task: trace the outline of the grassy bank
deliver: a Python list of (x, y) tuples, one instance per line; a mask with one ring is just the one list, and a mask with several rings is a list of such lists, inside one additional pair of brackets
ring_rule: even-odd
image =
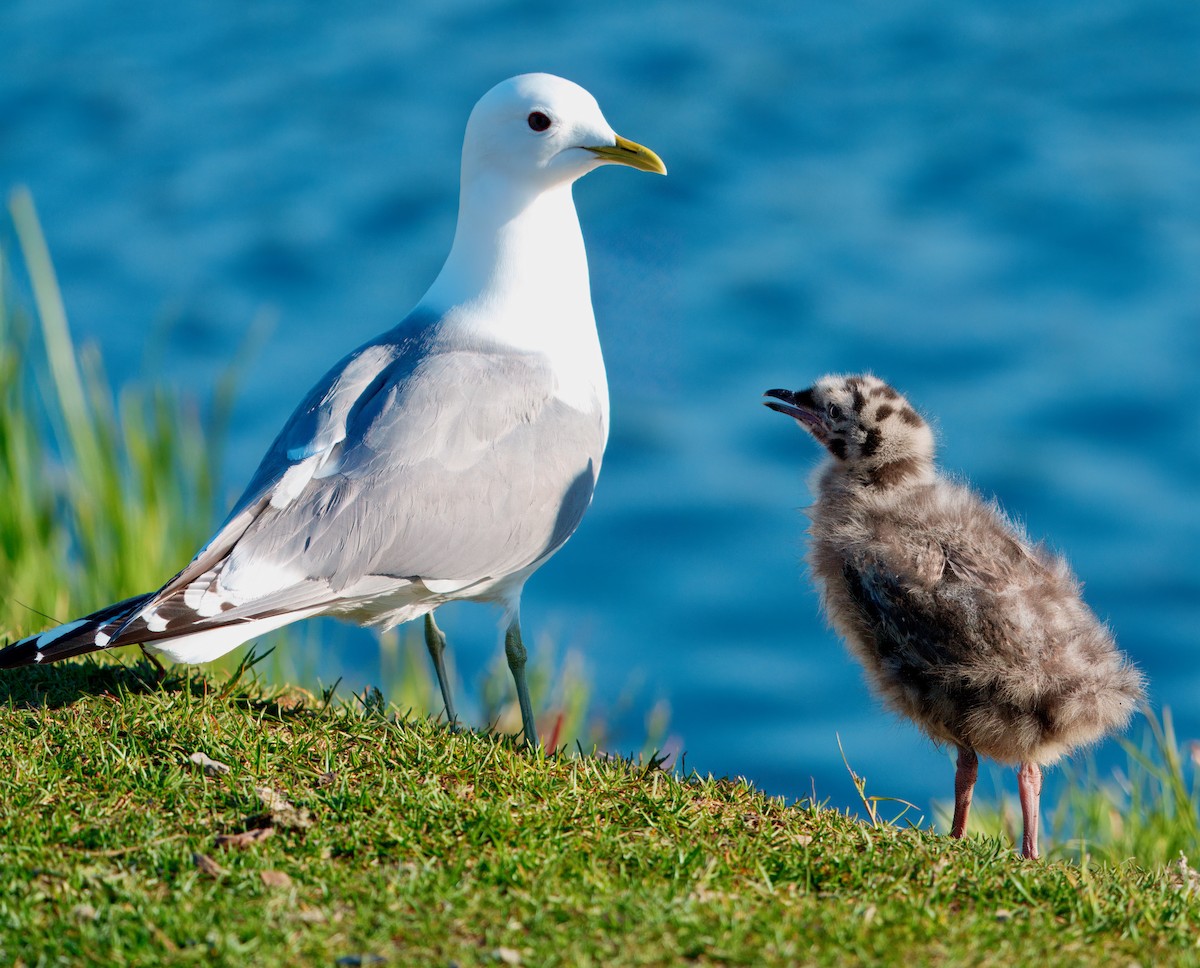
[(1005, 841), (980, 837), (956, 844), (927, 831), (866, 825), (834, 811), (767, 798), (742, 782), (674, 778), (656, 769), (592, 757), (535, 757), (500, 739), (399, 718), (380, 706), (327, 706), (319, 698), (191, 677), (148, 687), (148, 668), (73, 664), (0, 676), (10, 704), (0, 714), (0, 754), (7, 765), (0, 782), (0, 962), (20, 964), (338, 963), (343, 964), (650, 964), (1075, 963), (1187, 964), (1199, 958), (1200, 902), (1186, 871), (1021, 862)]

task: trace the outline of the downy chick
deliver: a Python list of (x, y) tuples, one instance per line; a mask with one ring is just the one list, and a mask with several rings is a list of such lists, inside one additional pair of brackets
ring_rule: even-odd
[(952, 837), (964, 836), (980, 754), (1018, 766), (1018, 783), (1024, 823), (1023, 856), (1036, 859), (1041, 767), (1126, 725), (1144, 697), (1143, 677), (1117, 648), (1109, 630), (1082, 601), (1080, 586), (1064, 559), (1029, 541), (995, 504), (938, 474), (934, 462), (934, 437), (927, 423), (896, 390), (874, 376), (826, 376), (808, 390), (768, 390), (766, 406), (791, 417), (829, 451), (830, 459), (815, 473), (809, 563), (829, 621), (865, 669), (871, 686), (891, 708), (907, 716), (937, 743), (952, 743), (958, 748)]

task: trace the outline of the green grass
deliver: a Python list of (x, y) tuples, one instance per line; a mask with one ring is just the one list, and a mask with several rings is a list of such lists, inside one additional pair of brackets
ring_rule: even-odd
[[(537, 965), (884, 963), (959, 964), (1095, 963), (1100, 957), (1144, 964), (1196, 963), (1200, 904), (1171, 870), (1148, 872), (1136, 866), (1021, 862), (1006, 841), (980, 836), (956, 843), (925, 830), (864, 824), (832, 810), (765, 797), (745, 782), (675, 777), (648, 766), (601, 758), (532, 756), (504, 738), (449, 730), (426, 719), (404, 719), (374, 705), (339, 706), (296, 692), (177, 675), (160, 688), (146, 685), (149, 666), (101, 666), (86, 662), (3, 674), (9, 701), (0, 730), (0, 844), (0, 962), (31, 964), (322, 964), (373, 956), (394, 964), (495, 965), (509, 959)], [(268, 826), (274, 834), (244, 850), (218, 847), (216, 837)], [(270, 813), (256, 789), (275, 790), (308, 817)], [(225, 775), (209, 776), (189, 761), (197, 751), (230, 767)]]
[[(1046, 863), (1022, 863), (1010, 849), (1018, 816), (1011, 803), (976, 805), (971, 828), (987, 833), (958, 843), (907, 824), (917, 812), (862, 792), (867, 823), (809, 802), (789, 805), (740, 782), (670, 775), (653, 766), (581, 753), (609, 740), (576, 659), (541, 663), (531, 676), (542, 729), (582, 755), (532, 755), (502, 735), (450, 731), (422, 715), (436, 707), (436, 692), (420, 640), (390, 636), (382, 642), (382, 679), (394, 707), (375, 692), (343, 700), (284, 687), (297, 650), (280, 649), (266, 664), (276, 685), (264, 685), (237, 669), (199, 675), (176, 671), (159, 687), (133, 653), (0, 674), (0, 964), (373, 964), (596, 964), (1095, 963), (1199, 963), (1200, 878), (1179, 857), (1200, 858), (1200, 801), (1195, 764), (1173, 734), (1169, 715), (1151, 719), (1120, 774), (1102, 778), (1084, 761), (1061, 802), (1042, 806), (1053, 833)], [(32, 202), (19, 192), (11, 203), (26, 286), (0, 253), (0, 639), (23, 634), (157, 584), (185, 562), (224, 510), (216, 493), (226, 382), (206, 418), (171, 391), (130, 389), (114, 397), (95, 353), (75, 351)], [(499, 658), (482, 691), (482, 719), (504, 733), (518, 728), (506, 672)], [(272, 835), (242, 848), (218, 846), (218, 836), (267, 829)], [(230, 767), (211, 777), (189, 760), (197, 752)], [(256, 790), (268, 787), (299, 809), (270, 808)], [(653, 738), (663, 735), (663, 712), (653, 707), (646, 727)]]

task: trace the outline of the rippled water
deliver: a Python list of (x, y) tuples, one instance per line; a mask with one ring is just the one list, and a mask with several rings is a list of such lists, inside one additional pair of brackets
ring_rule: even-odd
[[(461, 127), (474, 100), (496, 80), (527, 69), (563, 73), (594, 91), (617, 131), (656, 148), (672, 170), (667, 180), (605, 169), (577, 186), (613, 395), (613, 435), (594, 505), (578, 535), (527, 587), (523, 619), (588, 657), (599, 704), (613, 704), (634, 672), (643, 677), (642, 705), (665, 696), (691, 768), (749, 776), (773, 792), (853, 801), (834, 735), (874, 790), (924, 803), (950, 794), (950, 763), (910, 728), (878, 710), (835, 638), (824, 629), (799, 567), (812, 444), (758, 402), (764, 387), (805, 384), (825, 371), (871, 369), (900, 386), (937, 421), (945, 467), (971, 478), (1073, 559), (1091, 602), (1150, 676), (1155, 701), (1173, 706), (1183, 735), (1197, 736), (1200, 428), (1200, 8), (1189, 2), (1016, 3), (988, 11), (955, 4), (485, 3), (299, 5), (279, 3), (100, 6), (75, 0), (11, 0), (0, 8), (0, 186), (30, 184), (44, 220), (77, 336), (97, 341), (119, 381), (150, 370), (203, 395), (259, 316), (276, 322), (242, 395), (229, 475), (235, 492), (300, 394), (342, 353), (396, 322), (435, 275), (453, 234)], [(466, 606), (443, 610), (467, 681), (497, 650), (491, 616)], [(339, 636), (340, 650), (315, 660), (323, 677), (370, 681), (378, 661), (370, 637)], [(640, 707), (623, 718), (633, 743)], [(997, 770), (983, 792), (1013, 780)]]

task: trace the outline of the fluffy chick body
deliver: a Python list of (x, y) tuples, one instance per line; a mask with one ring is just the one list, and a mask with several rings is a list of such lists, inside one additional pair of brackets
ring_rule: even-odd
[(1047, 764), (1126, 725), (1141, 698), (1141, 678), (1117, 650), (1112, 635), (1083, 602), (1079, 584), (1064, 558), (1028, 541), (999, 508), (965, 486), (934, 475), (883, 489), (859, 485), (836, 467), (827, 467), (819, 474), (816, 503), (811, 509), (809, 564), (830, 623), (843, 636), (884, 702), (915, 721), (933, 740), (965, 746), (1001, 762)]

